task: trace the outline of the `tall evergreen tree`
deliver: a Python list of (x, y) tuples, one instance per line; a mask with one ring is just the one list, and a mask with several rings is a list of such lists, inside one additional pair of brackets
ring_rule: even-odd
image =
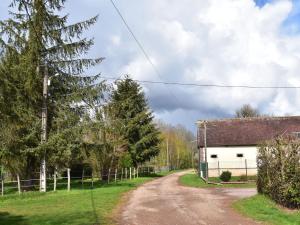
[[(92, 39), (82, 38), (82, 33), (97, 21), (97, 16), (84, 21), (73, 24), (67, 24), (68, 15), (60, 16), (59, 14), (66, 0), (13, 0), (10, 6), (12, 10), (10, 12), (11, 18), (0, 22), (0, 104), (1, 128), (0, 135), (1, 139), (0, 148), (0, 155), (2, 162), (13, 162), (9, 159), (14, 158), (23, 163), (18, 170), (26, 169), (31, 170), (39, 164), (39, 157), (43, 151), (48, 150), (49, 158), (52, 151), (71, 151), (76, 144), (68, 142), (68, 148), (61, 148), (67, 144), (62, 139), (71, 134), (76, 135), (73, 128), (78, 124), (85, 109), (83, 102), (89, 102), (97, 103), (101, 95), (103, 84), (93, 85), (99, 76), (83, 76), (85, 69), (100, 63), (104, 58), (89, 59), (80, 57), (88, 52), (93, 43)], [(45, 69), (45, 65), (47, 65), (52, 84), (49, 86), (48, 109), (48, 132), (49, 140), (52, 144), (50, 149), (49, 144), (40, 144), (43, 73)], [(76, 141), (76, 138), (70, 138), (65, 141)], [(71, 155), (62, 152), (64, 156)]]
[(155, 125), (153, 121), (153, 116), (150, 110), (148, 105), (144, 94), (140, 85), (128, 77), (123, 80), (117, 81), (116, 84), (117, 88), (113, 91), (111, 104), (113, 104), (115, 109), (116, 116), (122, 121), (121, 133), (124, 137), (127, 142), (127, 149), (131, 157), (132, 161), (135, 166), (148, 160), (155, 156), (159, 153), (159, 145), (160, 141), (159, 136), (159, 132)]

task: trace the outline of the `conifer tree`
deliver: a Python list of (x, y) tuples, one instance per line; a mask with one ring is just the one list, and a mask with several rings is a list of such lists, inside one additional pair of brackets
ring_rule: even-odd
[[(0, 104), (1, 128), (0, 135), (1, 139), (0, 148), (0, 156), (2, 161), (11, 162), (10, 158), (16, 158), (21, 164), (20, 169), (33, 167), (38, 168), (40, 153), (48, 149), (48, 156), (51, 157), (51, 151), (63, 151), (59, 153), (70, 160), (72, 148), (78, 148), (78, 141), (75, 137), (77, 133), (76, 128), (85, 110), (85, 103), (96, 103), (101, 97), (101, 92), (104, 84), (95, 85), (98, 76), (84, 76), (84, 70), (101, 62), (103, 58), (90, 59), (80, 57), (86, 54), (93, 44), (93, 39), (82, 38), (82, 33), (97, 21), (97, 16), (84, 21), (73, 24), (68, 24), (68, 15), (60, 16), (60, 12), (64, 6), (65, 0), (12, 0), (10, 14), (11, 18), (0, 22)], [(51, 83), (49, 87), (48, 108), (48, 129), (49, 143), (40, 145), (42, 94), (43, 75), (46, 64), (51, 78)], [(62, 147), (67, 145), (67, 149)]]
[(140, 85), (136, 82), (131, 79), (127, 76), (124, 80), (117, 81), (116, 84), (117, 88), (113, 91), (111, 104), (113, 104), (115, 109), (115, 113), (122, 122), (121, 133), (124, 137), (127, 142), (127, 150), (131, 157), (132, 161), (135, 166), (148, 160), (155, 156), (159, 153), (159, 148), (158, 146), (160, 141), (159, 136), (159, 132), (155, 125), (153, 121), (153, 116), (150, 110), (148, 105), (144, 94)]

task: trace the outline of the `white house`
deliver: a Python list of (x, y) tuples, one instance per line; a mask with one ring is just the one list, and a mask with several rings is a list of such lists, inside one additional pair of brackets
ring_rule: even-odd
[(205, 178), (206, 172), (206, 161), (207, 163), (209, 177), (214, 177), (219, 176), (221, 172), (227, 170), (231, 171), (234, 176), (245, 175), (254, 175), (257, 173), (256, 166), (257, 146), (265, 141), (275, 138), (276, 136), (287, 135), (295, 135), (300, 136), (300, 116), (292, 116), (288, 117), (266, 117), (244, 118), (227, 119), (204, 121), (197, 121), (198, 130), (197, 135), (201, 173)]

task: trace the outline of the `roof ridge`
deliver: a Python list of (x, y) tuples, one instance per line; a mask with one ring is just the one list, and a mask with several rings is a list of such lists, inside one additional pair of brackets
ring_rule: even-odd
[(258, 117), (254, 117), (236, 118), (229, 118), (213, 119), (203, 120), (199, 120), (195, 123), (199, 124), (205, 122), (211, 123), (212, 122), (218, 122), (235, 121), (246, 121), (263, 120), (283, 120), (288, 119), (299, 118), (300, 120), (300, 116), (260, 116)]

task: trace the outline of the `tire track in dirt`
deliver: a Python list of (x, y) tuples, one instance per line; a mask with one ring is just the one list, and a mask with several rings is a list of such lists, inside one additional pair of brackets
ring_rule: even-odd
[(237, 194), (230, 190), (192, 188), (179, 185), (178, 181), (179, 177), (190, 172), (186, 171), (166, 176), (147, 183), (130, 193), (128, 203), (123, 205), (120, 211), (119, 224), (122, 225), (251, 225), (258, 224), (250, 219), (245, 218), (233, 210), (230, 206), (232, 202), (240, 196), (248, 196), (256, 192), (252, 189), (235, 189)]

